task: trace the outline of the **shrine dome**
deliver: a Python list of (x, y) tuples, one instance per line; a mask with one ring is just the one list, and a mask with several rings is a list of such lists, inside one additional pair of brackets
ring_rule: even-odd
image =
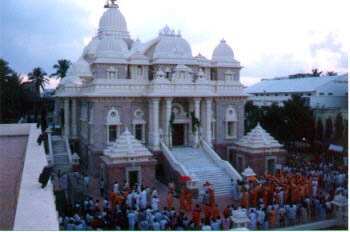
[(182, 37), (180, 33), (175, 34), (175, 31), (170, 29), (167, 25), (160, 31), (159, 36), (159, 41), (155, 47), (153, 55), (153, 58), (179, 58), (177, 57), (186, 58), (192, 58), (192, 52), (190, 44), (184, 39)]
[(215, 48), (212, 56), (212, 60), (217, 61), (230, 61), (234, 60), (234, 54), (232, 48), (228, 45), (224, 39), (222, 40), (221, 40), (219, 45)]
[(125, 19), (123, 15), (119, 9), (118, 5), (114, 3), (114, 4), (109, 5), (107, 9), (102, 16), (100, 20), (99, 25), (98, 33), (103, 36), (106, 35), (112, 35), (117, 37), (118, 38), (122, 38), (129, 39), (130, 37), (129, 33), (127, 29), (127, 24)]

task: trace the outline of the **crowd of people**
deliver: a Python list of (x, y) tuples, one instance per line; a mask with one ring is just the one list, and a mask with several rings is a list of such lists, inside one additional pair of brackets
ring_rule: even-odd
[[(245, 212), (249, 222), (247, 226), (250, 230), (263, 229), (270, 229), (293, 225), (297, 223), (304, 223), (312, 219), (325, 219), (332, 214), (332, 201), (335, 195), (341, 193), (347, 197), (347, 175), (345, 171), (338, 167), (321, 162), (317, 163), (310, 162), (300, 155), (294, 155), (288, 164), (274, 174), (266, 173), (262, 176), (257, 177), (256, 181), (246, 181), (242, 184), (231, 179), (231, 195), (232, 201), (228, 203), (226, 207), (221, 210), (215, 201), (215, 193), (210, 184), (203, 186), (202, 195), (199, 202), (192, 199), (192, 193), (184, 185), (178, 193), (179, 200), (178, 205), (174, 205), (175, 184), (171, 181), (168, 187), (169, 191), (166, 197), (164, 207), (160, 208), (160, 200), (156, 188), (150, 188), (146, 186), (130, 186), (126, 181), (121, 185), (114, 183), (111, 193), (107, 194), (104, 190), (104, 180), (100, 179), (99, 185), (100, 189), (100, 196), (88, 197), (82, 202), (76, 204), (70, 213), (59, 218), (61, 230), (205, 230), (228, 230), (234, 227), (233, 218), (234, 212), (238, 210)], [(89, 177), (84, 174), (84, 185), (89, 189)]]

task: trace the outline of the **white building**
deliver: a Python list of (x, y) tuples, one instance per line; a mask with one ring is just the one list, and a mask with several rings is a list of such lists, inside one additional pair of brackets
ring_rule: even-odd
[[(128, 32), (126, 20), (114, 0), (106, 5), (106, 10), (100, 20), (98, 32), (84, 50), (79, 60), (72, 65), (67, 76), (61, 82), (56, 92), (55, 116), (56, 124), (61, 124), (64, 130), (64, 136), (78, 143), (82, 162), (93, 175), (104, 175), (110, 170), (101, 163), (105, 155), (104, 151), (113, 145), (123, 131), (128, 128), (133, 136), (152, 151), (169, 176), (176, 177), (171, 172), (181, 175), (190, 175), (193, 179), (204, 176), (194, 167), (207, 161), (208, 167), (217, 170), (218, 178), (223, 176), (235, 179), (240, 178), (239, 174), (218, 157), (226, 157), (228, 146), (243, 136), (244, 128), (244, 104), (247, 97), (240, 82), (240, 71), (242, 67), (235, 57), (232, 48), (222, 39), (215, 49), (211, 60), (201, 55), (193, 56), (191, 47), (181, 34), (165, 26), (154, 39), (144, 43), (139, 40), (133, 40)], [(134, 162), (131, 161), (123, 167), (118, 167), (126, 178), (132, 182), (138, 183), (153, 169), (144, 167), (137, 169)], [(177, 152), (189, 159), (183, 160), (176, 156)], [(186, 166), (192, 157), (194, 165)], [(117, 179), (110, 178), (106, 181), (112, 182)], [(179, 151), (182, 146), (188, 149)], [(133, 169), (128, 168), (129, 164)]]
[(339, 76), (312, 77), (288, 79), (266, 79), (256, 84), (245, 89), (246, 93), (250, 94), (249, 100), (253, 101), (254, 105), (261, 106), (268, 106), (275, 102), (282, 107), (284, 101), (289, 100), (293, 94), (300, 94), (309, 104), (311, 108), (347, 108), (348, 102), (348, 74)]

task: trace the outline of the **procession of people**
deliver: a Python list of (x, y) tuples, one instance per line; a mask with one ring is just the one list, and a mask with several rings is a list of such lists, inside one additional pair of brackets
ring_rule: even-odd
[[(257, 176), (255, 180), (247, 180), (243, 182), (231, 179), (231, 199), (223, 204), (216, 200), (215, 191), (211, 183), (207, 182), (201, 187), (199, 196), (193, 197), (195, 193), (186, 187), (186, 181), (181, 181), (177, 192), (174, 180), (169, 181), (166, 192), (161, 198), (156, 187), (152, 188), (140, 185), (129, 186), (127, 182), (122, 183), (114, 182), (111, 192), (107, 193), (104, 187), (104, 180), (100, 179), (96, 185), (95, 195), (90, 195), (83, 201), (75, 204), (68, 214), (60, 216), (60, 225), (62, 230), (96, 230), (100, 229), (117, 230), (228, 230), (234, 228), (233, 215), (236, 210), (244, 211), (249, 221), (247, 227), (251, 230), (263, 229), (263, 230), (289, 226), (314, 220), (322, 220), (332, 215), (332, 201), (335, 195), (340, 193), (347, 197), (347, 175), (346, 170), (331, 164), (310, 162), (300, 155), (293, 155), (287, 165), (278, 170), (273, 174), (266, 172), (261, 176)], [(88, 176), (83, 174), (83, 182), (87, 190), (93, 190)]]

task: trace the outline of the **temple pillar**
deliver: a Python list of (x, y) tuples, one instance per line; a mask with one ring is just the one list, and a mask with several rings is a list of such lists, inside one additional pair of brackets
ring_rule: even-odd
[(76, 99), (72, 99), (72, 135), (73, 137), (77, 137), (77, 114)]
[(173, 99), (171, 98), (166, 98), (165, 101), (165, 116), (164, 137), (165, 143), (169, 146), (167, 147), (172, 147), (172, 129), (170, 126), (170, 121), (172, 110), (172, 103)]
[(205, 100), (206, 104), (206, 114), (205, 121), (206, 126), (205, 127), (205, 140), (210, 146), (212, 143), (211, 127), (212, 113), (212, 99), (210, 98), (208, 98)]
[(70, 133), (69, 132), (70, 127), (69, 129), (69, 98), (65, 98), (64, 101), (64, 135), (67, 137), (69, 137)]
[(160, 150), (160, 144), (159, 125), (159, 105), (160, 99), (158, 98), (152, 98), (149, 103), (150, 112), (152, 116), (151, 117), (151, 130), (150, 137), (151, 143), (150, 143), (152, 151), (153, 150)]
[[(200, 120), (200, 98), (194, 98), (194, 114), (196, 119), (199, 120)], [(198, 146), (200, 141), (199, 140), (199, 129), (201, 129), (196, 127), (195, 130), (193, 140), (193, 146), (196, 147)], [(192, 122), (192, 127), (193, 127), (197, 126), (195, 124), (194, 126)]]

